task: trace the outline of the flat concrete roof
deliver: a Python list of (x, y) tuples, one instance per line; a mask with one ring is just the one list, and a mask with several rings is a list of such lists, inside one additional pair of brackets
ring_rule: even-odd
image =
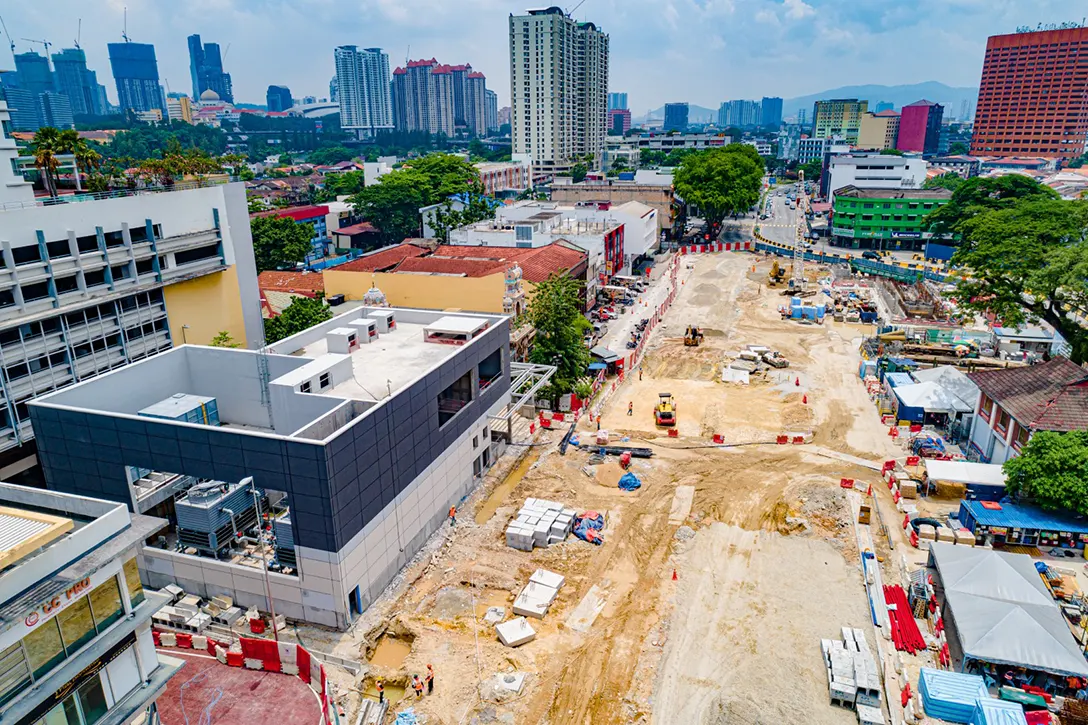
[[(404, 388), (426, 371), (453, 357), (460, 347), (424, 341), (424, 330), (431, 326), (398, 320), (396, 328), (390, 333), (380, 333), (375, 342), (361, 344), (350, 355), (353, 372), (352, 379), (315, 393), (329, 396), (369, 401), (379, 401)], [(323, 336), (291, 354), (309, 358), (318, 358), (329, 353), (327, 341)], [(485, 321), (480, 318), (459, 318), (470, 322)], [(442, 320), (455, 319), (443, 316)]]

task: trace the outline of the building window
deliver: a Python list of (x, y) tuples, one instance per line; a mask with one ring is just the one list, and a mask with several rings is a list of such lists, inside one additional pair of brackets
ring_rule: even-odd
[(92, 591), (88, 597), (98, 632), (101, 631), (121, 618), (124, 612), (121, 597), (116, 578), (112, 577)]
[(312, 389), (311, 382), (306, 380), (305, 382), (301, 383), (299, 388), (299, 392), (304, 393), (310, 393)]
[(502, 359), (501, 350), (497, 349), (481, 362), (478, 367), (479, 387), (481, 393), (494, 382), (502, 376)]
[(1002, 433), (1006, 433), (1011, 419), (1008, 413), (1002, 409), (998, 408), (995, 424), (995, 429)]
[(479, 444), (479, 441), (478, 436), (473, 436), (472, 440), (473, 448), (473, 449), (477, 449)]
[(125, 562), (123, 566), (123, 570), (129, 596), (131, 606), (134, 608), (145, 600), (144, 592), (140, 578), (136, 558), (132, 558)]
[(96, 633), (93, 615), (87, 598), (83, 597), (61, 612), (57, 618), (66, 650), (69, 654), (73, 653), (95, 637)]
[(459, 412), (472, 401), (472, 378), (471, 371), (464, 374), (439, 394), (437, 400), (440, 427), (445, 425)]
[(1030, 429), (1023, 426), (1016, 422), (1013, 442), (1013, 447), (1018, 450), (1020, 450), (1027, 444), (1031, 434)]
[(319, 380), (319, 388), (322, 389), (329, 387), (330, 383), (330, 373), (326, 372), (320, 375)]
[(65, 653), (57, 621), (53, 619), (27, 635), (23, 640), (33, 677), (38, 678), (48, 672), (65, 659)]
[(100, 677), (92, 677), (78, 687), (77, 693), (81, 710), (83, 714), (83, 722), (87, 725), (94, 725), (107, 713), (108, 709)]
[(984, 395), (980, 399), (980, 417), (989, 422), (991, 417), (993, 405), (993, 400)]
[(44, 718), (36, 722), (34, 725), (81, 725), (78, 708), (76, 704), (76, 695), (70, 695), (61, 703), (56, 706), (46, 714)]
[(23, 653), (20, 643), (16, 642), (0, 653), (0, 706), (18, 694), (31, 682), (30, 671)]

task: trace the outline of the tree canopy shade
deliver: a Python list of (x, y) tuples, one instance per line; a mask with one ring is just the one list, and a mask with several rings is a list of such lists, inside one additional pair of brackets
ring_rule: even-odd
[(943, 188), (954, 192), (964, 183), (964, 179), (958, 174), (954, 172), (949, 172), (924, 180), (922, 187), (924, 189), (932, 189)]
[(537, 285), (530, 300), (527, 312), (528, 319), (537, 332), (529, 355), (531, 363), (555, 365), (557, 369), (550, 386), (550, 393), (555, 397), (572, 391), (578, 379), (584, 376), (591, 358), (584, 344), (584, 336), (593, 327), (582, 314), (581, 282), (566, 275), (554, 274)]
[(674, 186), (678, 195), (686, 202), (697, 205), (707, 222), (720, 223), (726, 215), (745, 212), (758, 202), (764, 169), (762, 160), (752, 145), (734, 143), (724, 147), (693, 153), (684, 158), (674, 173)]
[(322, 295), (313, 298), (305, 297), (295, 297), (289, 305), (277, 316), (264, 320), (264, 326), (266, 343), (270, 344), (288, 337), (311, 327), (332, 318), (333, 314), (330, 308), (326, 305)]
[[(1016, 327), (1030, 321), (1044, 320), (1060, 332), (1072, 347), (1071, 359), (1079, 363), (1088, 359), (1088, 329), (1081, 324), (1080, 319), (1088, 305), (1088, 201), (1063, 201), (1044, 194), (1035, 194), (1016, 200), (1006, 200), (996, 209), (974, 204), (952, 228), (963, 236), (951, 262), (966, 267), (966, 274), (957, 282), (955, 294), (962, 309), (974, 312), (992, 312), (1007, 326)], [(972, 182), (964, 182), (961, 190)]]
[(822, 159), (814, 159), (800, 166), (799, 170), (804, 172), (804, 176), (805, 180), (815, 182), (819, 180), (822, 174)]
[(281, 267), (292, 266), (303, 261), (312, 250), (311, 241), (315, 234), (313, 225), (308, 223), (300, 224), (288, 217), (265, 216), (251, 218), (251, 230), (257, 271), (273, 270)]
[(927, 216), (925, 222), (936, 236), (963, 232), (958, 227), (972, 217), (986, 210), (1002, 209), (1032, 199), (1058, 199), (1059, 195), (1051, 189), (1029, 178), (1015, 174), (996, 177), (973, 177), (965, 181), (955, 189), (950, 201)]
[(1006, 490), (1010, 493), (1028, 496), (1043, 508), (1071, 511), (1081, 515), (1088, 514), (1088, 431), (1075, 431), (1063, 433), (1042, 431), (1034, 434), (1023, 449), (1021, 455), (1006, 461), (1003, 466), (1006, 477)]
[[(378, 231), (382, 245), (399, 243), (406, 238), (418, 236), (420, 227), (419, 208), (444, 202), (452, 195), (469, 194), (470, 216), (480, 210), (472, 204), (475, 197), (483, 194), (478, 173), (474, 166), (460, 157), (448, 154), (429, 154), (381, 177), (378, 183), (361, 189), (348, 200)], [(481, 218), (490, 218), (489, 208), (487, 215)]]
[(353, 151), (343, 146), (330, 146), (316, 149), (308, 153), (306, 159), (308, 163), (316, 165), (330, 165), (345, 161), (350, 161), (355, 155)]

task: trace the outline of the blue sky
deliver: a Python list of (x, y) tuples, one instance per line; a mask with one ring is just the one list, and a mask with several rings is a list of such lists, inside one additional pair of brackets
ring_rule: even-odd
[[(1013, 32), (1017, 26), (1082, 20), (1088, 5), (1068, 0), (586, 0), (574, 15), (602, 27), (611, 36), (611, 90), (627, 91), (636, 116), (667, 101), (686, 101), (713, 108), (726, 98), (792, 97), (843, 85), (915, 83), (934, 79), (955, 86), (977, 86), (986, 39), (988, 35)], [(509, 100), (507, 16), (536, 6), (495, 0), (239, 0), (91, 0), (46, 0), (6, 4), (2, 14), (20, 52), (35, 47), (20, 38), (47, 39), (57, 47), (70, 47), (82, 16), (81, 44), (112, 99), (116, 100), (105, 44), (120, 40), (124, 6), (128, 8), (128, 35), (135, 41), (155, 43), (161, 73), (172, 90), (191, 92), (185, 37), (195, 32), (229, 50), (225, 64), (232, 76), (237, 100), (263, 103), (268, 84), (288, 85), (295, 96), (326, 96), (333, 71), (332, 48), (341, 44), (384, 47), (395, 66), (408, 54), (452, 64), (468, 62), (484, 73), (504, 106)], [(0, 69), (13, 67), (7, 48), (0, 52)]]

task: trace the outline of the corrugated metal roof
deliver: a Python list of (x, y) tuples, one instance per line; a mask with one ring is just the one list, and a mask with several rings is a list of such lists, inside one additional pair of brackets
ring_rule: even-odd
[(1079, 534), (1088, 533), (1088, 520), (1075, 518), (1056, 513), (1044, 511), (1038, 508), (1008, 503), (1000, 503), (1000, 509), (985, 508), (980, 501), (962, 501), (961, 506), (965, 507), (980, 525), (1068, 532)]
[(33, 519), (22, 516), (4, 513), (0, 513), (0, 553), (10, 550), (34, 537), (52, 526), (52, 522)]

